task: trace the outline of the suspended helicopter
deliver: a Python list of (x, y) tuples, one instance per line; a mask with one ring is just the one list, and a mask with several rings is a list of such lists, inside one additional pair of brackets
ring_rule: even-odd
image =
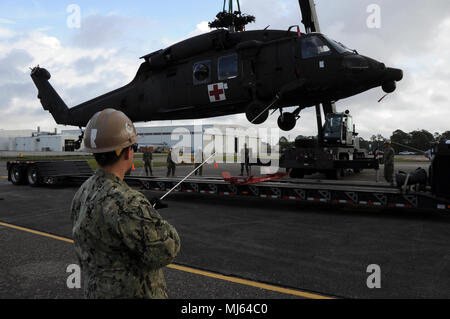
[[(306, 33), (302, 33), (298, 25), (285, 30), (268, 30), (244, 31), (244, 26), (233, 23), (227, 28), (221, 28), (183, 41), (161, 50), (145, 55), (134, 79), (123, 87), (71, 108), (67, 106), (49, 82), (51, 75), (47, 70), (38, 66), (32, 69), (31, 76), (39, 92), (38, 96), (44, 109), (50, 112), (58, 124), (84, 127), (95, 113), (106, 108), (115, 108), (124, 112), (134, 122), (170, 120), (199, 119), (245, 113), (248, 120), (254, 124), (263, 124), (272, 112), (280, 111), (278, 125), (284, 132), (295, 128), (301, 110), (321, 104), (325, 106), (380, 86), (387, 94), (396, 91), (396, 83), (404, 78), (402, 70), (388, 67), (382, 63), (358, 53), (316, 31), (316, 19), (313, 0), (299, 0)], [(228, 16), (241, 17), (239, 1), (239, 12), (234, 12), (230, 1)], [(287, 107), (296, 107), (294, 112), (283, 112)]]

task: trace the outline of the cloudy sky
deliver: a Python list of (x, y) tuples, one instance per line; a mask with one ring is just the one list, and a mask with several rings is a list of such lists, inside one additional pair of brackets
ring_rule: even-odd
[[(37, 91), (29, 76), (29, 67), (39, 64), (49, 70), (52, 75), (51, 83), (70, 107), (126, 84), (133, 78), (141, 62), (139, 57), (194, 35), (209, 31), (207, 25), (222, 8), (223, 0), (167, 1), (148, 0), (144, 1), (107, 1), (1, 0), (0, 5), (0, 129), (33, 129), (39, 126), (44, 130), (64, 129), (68, 127), (57, 126), (49, 113), (43, 110), (36, 97)], [(358, 131), (367, 139), (373, 134), (388, 136), (397, 128), (409, 132), (416, 129), (425, 129), (434, 132), (450, 131), (450, 1), (446, 0), (316, 0), (322, 32), (368, 56), (405, 71), (405, 78), (398, 86), (398, 90), (380, 103), (376, 103), (383, 95), (381, 87), (337, 103), (338, 111), (349, 109), (354, 116)], [(242, 11), (256, 16), (257, 22), (247, 29), (260, 29), (268, 26), (272, 29), (286, 29), (292, 25), (300, 24), (301, 17), (297, 0), (241, 0)], [(300, 134), (315, 135), (317, 131), (313, 108), (301, 112), (302, 117), (290, 137)], [(235, 123), (248, 125), (244, 115), (208, 119), (203, 123)], [(367, 22), (375, 11), (368, 11), (375, 3), (380, 9), (380, 28), (369, 28)], [(74, 28), (76, 21), (72, 4), (80, 9), (80, 28)], [(175, 122), (154, 122), (148, 125), (192, 124), (191, 121)], [(273, 115), (266, 123), (270, 126), (276, 126), (277, 115)]]

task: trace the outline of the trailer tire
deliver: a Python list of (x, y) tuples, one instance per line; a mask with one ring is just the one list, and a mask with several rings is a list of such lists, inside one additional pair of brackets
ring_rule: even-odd
[(32, 165), (28, 167), (26, 177), (29, 185), (33, 187), (36, 187), (40, 185), (41, 183), (40, 178), (38, 172), (37, 166), (36, 165)]
[(22, 185), (26, 184), (26, 177), (22, 168), (18, 165), (11, 165), (8, 173), (10, 177), (10, 179), (13, 185)]

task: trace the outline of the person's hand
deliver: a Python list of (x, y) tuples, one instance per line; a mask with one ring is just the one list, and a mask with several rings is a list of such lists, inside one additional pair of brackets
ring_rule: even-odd
[(150, 198), (150, 203), (151, 203), (153, 208), (158, 210), (159, 209), (169, 208), (168, 207), (168, 205), (163, 203), (159, 198), (155, 197), (151, 199)]

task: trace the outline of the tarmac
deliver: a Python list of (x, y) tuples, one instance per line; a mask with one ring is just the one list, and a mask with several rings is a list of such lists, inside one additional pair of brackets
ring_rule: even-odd
[[(164, 269), (170, 298), (185, 299), (241, 299), (270, 299), (335, 297), (340, 298), (450, 298), (450, 217), (432, 212), (418, 212), (364, 209), (300, 203), (280, 200), (264, 200), (256, 198), (225, 198), (212, 195), (188, 194), (176, 193), (167, 197), (165, 201), (170, 207), (160, 211), (161, 215), (177, 228), (182, 241), (182, 248), (174, 263)], [(77, 263), (71, 239), (72, 227), (69, 216), (70, 203), (77, 190), (76, 186), (31, 188), (27, 186), (14, 186), (5, 180), (5, 162), (0, 164), (0, 218), (0, 298), (50, 299), (83, 298), (82, 289), (69, 289), (67, 266)], [(367, 268), (372, 264), (379, 265), (381, 273), (381, 288), (369, 288), (367, 282), (370, 275)], [(203, 175), (213, 176), (226, 169), (236, 176), (241, 172), (238, 165), (215, 168), (209, 164)], [(366, 179), (372, 181), (375, 176), (374, 172), (365, 171), (361, 174), (345, 177), (356, 180)], [(400, 163), (397, 168), (409, 171), (425, 163)], [(177, 176), (183, 176), (191, 167), (178, 167)], [(143, 191), (148, 198), (163, 195), (157, 192)], [(165, 168), (155, 168), (155, 175), (165, 176)], [(134, 175), (143, 174), (140, 168)]]

